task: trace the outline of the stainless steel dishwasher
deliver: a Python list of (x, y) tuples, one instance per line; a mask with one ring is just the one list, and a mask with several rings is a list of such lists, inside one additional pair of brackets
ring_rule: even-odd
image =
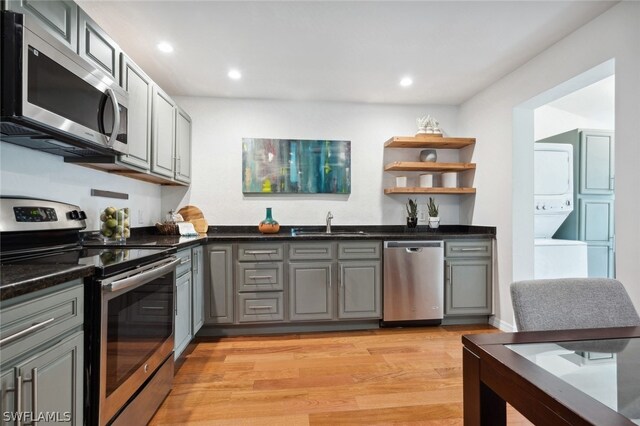
[(443, 317), (444, 291), (444, 250), (442, 241), (385, 241), (384, 246), (384, 302), (383, 323), (403, 322), (419, 324), (440, 324)]

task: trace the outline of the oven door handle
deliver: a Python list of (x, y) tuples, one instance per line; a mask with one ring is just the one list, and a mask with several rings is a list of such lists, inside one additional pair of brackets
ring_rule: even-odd
[(181, 260), (172, 256), (171, 258), (160, 261), (146, 266), (144, 270), (128, 277), (107, 283), (103, 283), (102, 286), (103, 291), (108, 292), (114, 292), (123, 290), (136, 288), (149, 282), (156, 278), (161, 276), (174, 269)]

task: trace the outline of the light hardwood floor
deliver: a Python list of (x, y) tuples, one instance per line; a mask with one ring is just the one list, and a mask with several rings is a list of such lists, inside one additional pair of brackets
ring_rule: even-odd
[[(182, 424), (255, 425), (423, 424), (428, 425), (462, 425), (462, 385), (461, 336), (465, 334), (499, 332), (490, 326), (449, 326), (442, 327), (399, 328), (352, 332), (295, 334), (213, 339), (200, 339), (190, 346), (177, 366), (173, 389), (152, 420), (151, 425)], [(509, 407), (508, 425), (530, 425), (519, 413)]]

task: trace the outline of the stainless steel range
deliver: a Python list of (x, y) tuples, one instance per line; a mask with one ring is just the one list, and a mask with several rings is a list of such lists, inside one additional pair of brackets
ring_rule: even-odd
[(90, 425), (119, 424), (143, 424), (148, 422), (171, 388), (173, 377), (175, 270), (178, 261), (170, 248), (129, 248), (121, 246), (90, 248), (80, 246), (80, 230), (84, 229), (86, 216), (78, 206), (46, 200), (12, 197), (1, 197), (0, 202), (0, 263), (5, 264), (82, 264), (95, 266), (95, 275), (85, 281), (85, 379), (85, 418)]

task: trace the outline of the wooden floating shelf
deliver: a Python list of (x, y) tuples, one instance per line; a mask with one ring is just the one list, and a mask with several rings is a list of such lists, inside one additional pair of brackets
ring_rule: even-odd
[(421, 187), (394, 187), (384, 189), (384, 194), (476, 194), (476, 188), (454, 188), (432, 187), (427, 188)]
[(458, 172), (476, 169), (476, 163), (448, 163), (426, 162), (394, 162), (385, 165), (384, 170), (387, 171), (417, 171), (415, 172), (423, 171), (446, 172)]
[(425, 148), (448, 149), (458, 149), (475, 144), (476, 140), (475, 138), (456, 138), (428, 135), (419, 135), (417, 136), (401, 136), (393, 137), (385, 142), (384, 148)]

